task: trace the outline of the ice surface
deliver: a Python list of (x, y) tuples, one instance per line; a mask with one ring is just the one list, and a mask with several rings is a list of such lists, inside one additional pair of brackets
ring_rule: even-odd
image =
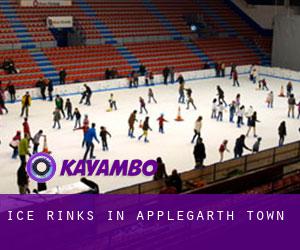
[[(120, 160), (137, 158), (143, 160), (154, 159), (159, 156), (164, 160), (169, 175), (174, 168), (180, 172), (190, 170), (194, 168), (193, 147), (191, 143), (195, 119), (200, 115), (204, 117), (202, 135), (207, 152), (206, 166), (219, 160), (218, 148), (224, 139), (228, 139), (231, 152), (225, 154), (225, 160), (233, 157), (233, 148), (235, 140), (239, 135), (247, 133), (247, 127), (237, 128), (236, 125), (228, 122), (229, 112), (224, 113), (224, 121), (220, 122), (210, 119), (212, 98), (216, 97), (216, 85), (220, 85), (225, 90), (225, 99), (228, 103), (233, 100), (237, 93), (241, 93), (241, 103), (248, 108), (251, 104), (258, 114), (257, 134), (262, 137), (262, 149), (276, 146), (278, 142), (277, 128), (282, 120), (287, 121), (287, 132), (286, 143), (299, 140), (299, 134), (300, 120), (287, 118), (287, 99), (277, 97), (282, 84), (286, 86), (286, 81), (270, 78), (266, 78), (270, 88), (275, 94), (274, 109), (268, 109), (265, 102), (268, 91), (257, 91), (255, 86), (249, 81), (247, 75), (240, 78), (241, 88), (232, 87), (232, 81), (228, 79), (212, 79), (187, 82), (186, 87), (192, 88), (197, 110), (186, 110), (184, 105), (180, 105), (184, 122), (175, 122), (178, 106), (178, 84), (165, 86), (160, 85), (153, 88), (158, 104), (147, 104), (150, 118), (150, 125), (153, 129), (149, 134), (150, 143), (146, 144), (136, 139), (131, 139), (127, 137), (128, 126), (127, 121), (130, 114), (134, 109), (139, 110), (139, 96), (143, 96), (147, 101), (147, 88), (133, 89), (114, 91), (119, 111), (107, 112), (110, 92), (99, 92), (93, 94), (91, 107), (78, 104), (80, 95), (70, 97), (74, 107), (79, 107), (81, 114), (88, 114), (91, 122), (97, 123), (97, 134), (100, 126), (106, 126), (112, 137), (108, 141), (110, 152), (102, 152), (101, 145), (96, 144), (95, 156), (100, 159)], [(74, 122), (63, 120), (61, 130), (52, 129), (52, 114), (54, 107), (54, 103), (40, 101), (33, 101), (30, 111), (29, 122), (33, 136), (39, 129), (43, 129), (48, 138), (48, 146), (60, 167), (63, 159), (82, 159), (85, 150), (81, 146), (83, 131), (73, 131)], [(11, 159), (11, 149), (8, 145), (17, 130), (22, 130), (23, 119), (19, 117), (20, 111), (20, 103), (8, 104), (9, 114), (0, 116), (0, 174), (1, 178), (0, 187), (0, 193), (18, 193), (16, 174), (20, 161)], [(136, 177), (92, 177), (91, 179), (98, 183), (102, 192), (150, 180), (151, 178), (143, 176)], [(48, 184), (48, 188), (78, 181), (81, 177), (61, 177), (57, 174)], [(156, 120), (162, 112), (169, 122), (165, 124), (165, 135), (158, 134), (158, 124)], [(294, 83), (294, 93), (296, 93), (296, 100), (300, 101), (300, 87), (299, 83)], [(246, 143), (251, 148), (255, 141), (252, 134), (247, 138)], [(136, 125), (135, 136), (140, 135), (142, 131)], [(138, 114), (138, 120), (143, 120), (145, 115)], [(30, 188), (36, 188), (36, 183), (31, 181)]]

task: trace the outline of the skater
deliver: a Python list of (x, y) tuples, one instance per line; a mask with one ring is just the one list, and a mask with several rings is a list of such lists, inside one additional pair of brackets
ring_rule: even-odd
[(60, 85), (65, 84), (67, 74), (64, 68), (62, 68), (59, 73), (59, 81)]
[(52, 94), (54, 90), (53, 83), (54, 82), (50, 79), (48, 79), (48, 86), (47, 86), (49, 101), (51, 101), (52, 103), (53, 99), (53, 95)]
[(195, 108), (193, 109), (197, 110), (197, 108), (194, 103), (194, 101), (192, 97), (192, 89), (188, 88), (186, 89), (185, 89), (187, 93), (187, 106), (186, 108), (188, 111), (189, 107), (189, 103), (190, 104)]
[(30, 128), (28, 121), (28, 117), (27, 119), (25, 116), (24, 121), (22, 125), (23, 127), (24, 138), (26, 136), (30, 139), (31, 139), (31, 135)]
[(179, 96), (178, 103), (186, 104), (185, 103), (185, 95), (184, 91), (185, 87), (184, 80), (183, 82), (179, 82)]
[(242, 157), (243, 153), (243, 150), (244, 148), (248, 150), (249, 151), (251, 151), (251, 149), (246, 146), (245, 143), (245, 137), (246, 139), (245, 135), (242, 135), (238, 138), (237, 138), (234, 149), (234, 158), (238, 158)]
[(149, 125), (149, 119), (148, 115), (145, 119), (145, 120), (142, 127), (143, 133), (143, 134), (138, 137), (138, 140), (141, 140), (143, 136), (144, 138), (145, 136), (144, 141), (146, 143), (148, 143), (149, 142), (148, 137), (148, 130), (152, 131), (151, 127)]
[(56, 108), (53, 113), (53, 122), (54, 120), (53, 128), (56, 128), (56, 125), (58, 125), (58, 129), (62, 129), (61, 128), (60, 122), (61, 118), (60, 110), (57, 108)]
[(101, 126), (100, 129), (100, 136), (102, 143), (102, 150), (104, 151), (108, 151), (109, 149), (108, 150), (107, 138), (107, 134), (110, 138), (112, 137), (110, 133), (107, 131), (105, 127)]
[(26, 165), (27, 161), (26, 162), (26, 157), (27, 155), (31, 156), (30, 152), (29, 151), (29, 139), (31, 139), (27, 136), (29, 135), (25, 135), (23, 139), (21, 139), (18, 147), (18, 152), (21, 164), (19, 165)]
[(85, 134), (89, 129), (89, 122), (88, 117), (86, 114), (83, 122), (83, 126), (72, 130), (75, 130), (73, 131), (79, 130), (83, 130), (83, 135), (82, 148), (83, 148), (85, 144), (85, 140), (84, 136)]
[(250, 121), (254, 111), (252, 106), (249, 106), (248, 110), (245, 112), (245, 116), (247, 117), (247, 126), (251, 125), (250, 124)]
[(256, 83), (258, 75), (258, 72), (256, 67), (254, 66), (252, 70), (252, 80), (253, 84), (257, 84)]
[(64, 104), (63, 98), (58, 95), (57, 95), (55, 99), (56, 110), (57, 108), (59, 111), (59, 113), (60, 111), (65, 119), (64, 107), (63, 103)]
[(241, 104), (241, 100), (239, 99), (241, 99), (241, 95), (238, 93), (236, 96), (235, 102), (236, 106), (236, 109), (240, 109), (239, 108)]
[(134, 132), (134, 123), (137, 122), (136, 116), (137, 112), (135, 109), (131, 114), (128, 120), (129, 128), (128, 132), (128, 136), (132, 138), (135, 138), (133, 134)]
[(31, 97), (29, 93), (30, 92), (26, 92), (26, 93), (22, 98), (22, 103), (21, 101), (22, 106), (21, 115), (20, 115), (22, 118), (25, 112), (25, 117), (28, 117), (29, 115), (29, 108), (31, 105)]
[(74, 129), (79, 128), (77, 127), (81, 127), (81, 113), (80, 113), (78, 108), (75, 108), (73, 115), (74, 118), (75, 116), (75, 122)]
[(211, 119), (216, 119), (217, 117), (216, 112), (217, 114), (217, 100), (218, 99), (214, 98), (212, 104), (212, 108)]
[(257, 137), (256, 132), (256, 122), (261, 122), (257, 120), (257, 113), (255, 110), (252, 115), (249, 119), (248, 124), (248, 130), (246, 134), (247, 138), (248, 137), (251, 130), (252, 129), (253, 129), (253, 133), (254, 137)]
[(243, 126), (244, 124), (243, 119), (245, 112), (245, 108), (246, 107), (242, 106), (238, 109), (237, 114), (237, 127), (240, 128), (242, 124)]
[(278, 129), (279, 139), (279, 147), (283, 146), (285, 138), (285, 137), (287, 134), (286, 125), (285, 121), (282, 121)]
[(297, 119), (300, 119), (300, 100), (299, 102), (296, 106), (298, 107), (298, 112)]
[(193, 144), (195, 140), (196, 139), (200, 138), (201, 134), (202, 124), (203, 117), (201, 116), (199, 116), (197, 120), (195, 122), (194, 131), (194, 135), (191, 142)]
[(174, 67), (171, 67), (170, 70), (170, 80), (171, 84), (174, 84), (175, 82), (175, 71)]
[(232, 102), (229, 106), (229, 119), (230, 123), (234, 123), (234, 116), (236, 112), (236, 103), (237, 102), (233, 101)]
[(193, 152), (195, 160), (195, 169), (199, 169), (203, 168), (203, 163), (206, 157), (206, 155), (205, 146), (201, 137), (199, 137), (195, 146)]
[(217, 121), (223, 121), (223, 111), (224, 113), (225, 108), (224, 104), (221, 102), (220, 102), (218, 106), (218, 112)]
[(35, 133), (35, 137), (34, 135), (32, 142), (33, 140), (33, 153), (31, 154), (36, 154), (38, 152), (38, 148), (40, 143), (40, 139), (43, 135), (43, 131), (41, 130), (40, 129), (36, 135)]
[(269, 108), (273, 108), (274, 96), (273, 91), (270, 91), (267, 96), (266, 103), (267, 101), (267, 107)]
[(8, 111), (8, 110), (5, 105), (5, 96), (4, 91), (1, 90), (0, 93), (0, 109), (1, 109), (0, 113), (2, 113), (2, 109), (4, 109), (6, 112), (7, 115)]
[(152, 85), (154, 85), (154, 73), (151, 71), (149, 74), (149, 78), (151, 86)]
[(224, 92), (218, 84), (217, 89), (218, 95), (217, 93), (218, 97), (218, 101), (219, 103), (222, 102), (226, 105), (224, 106), (227, 106), (227, 104), (225, 100), (224, 99)]
[(65, 106), (65, 110), (67, 111), (67, 118), (65, 119), (70, 120), (68, 119), (73, 120), (72, 109), (72, 104), (69, 98), (67, 98)]
[(90, 154), (90, 159), (94, 159), (96, 158), (93, 153), (94, 153), (94, 146), (93, 142), (94, 138), (98, 143), (100, 143), (97, 137), (96, 131), (95, 126), (96, 128), (96, 124), (94, 123), (92, 123), (92, 125), (90, 129), (86, 132), (84, 137), (85, 137), (86, 150), (83, 159), (85, 160), (87, 159), (87, 155)]
[(162, 73), (164, 81), (163, 79), (163, 81), (166, 86), (168, 84), (168, 80), (170, 72), (170, 69), (167, 67), (164, 68)]
[(86, 100), (85, 105), (91, 106), (89, 105), (91, 105), (91, 101), (92, 91), (90, 87), (85, 84), (84, 85), (85, 89), (86, 87), (85, 93), (86, 91)]
[(29, 187), (28, 189), (29, 183), (29, 177), (26, 170), (26, 163), (22, 163), (17, 172), (17, 183), (19, 190), (19, 194), (24, 195), (29, 193)]
[(159, 123), (159, 133), (165, 134), (164, 133), (164, 123), (167, 122), (168, 122), (168, 121), (164, 119), (164, 114), (161, 114), (160, 117), (157, 118), (157, 120)]
[(240, 85), (238, 79), (238, 73), (236, 69), (233, 73), (233, 86), (236, 87), (234, 86), (240, 87)]
[(148, 90), (148, 103), (151, 103), (151, 99), (155, 102), (153, 103), (157, 103), (157, 102), (154, 96), (153, 90), (150, 88)]
[(232, 63), (231, 64), (230, 77), (229, 76), (230, 81), (233, 77), (233, 73), (236, 69), (236, 65)]
[(16, 159), (18, 155), (18, 148), (21, 138), (21, 131), (17, 131), (15, 136), (13, 138), (9, 145), (13, 150), (12, 159)]
[(260, 137), (258, 137), (256, 142), (254, 144), (252, 148), (252, 152), (254, 153), (258, 153), (259, 151), (262, 138)]
[(220, 145), (219, 150), (220, 158), (220, 162), (222, 162), (224, 158), (224, 153), (225, 151), (229, 153), (230, 152), (227, 147), (228, 143), (228, 140), (224, 140), (222, 144)]
[(115, 112), (117, 110), (116, 99), (115, 101), (114, 96), (112, 92), (110, 95), (109, 104), (110, 110), (111, 112), (114, 108)]
[(289, 98), (288, 99), (288, 117), (290, 117), (290, 114), (292, 118), (294, 118), (294, 114), (296, 102), (295, 98), (293, 94), (290, 94)]
[(289, 98), (292, 93), (293, 89), (293, 86), (291, 82), (288, 82), (287, 87), (286, 85), (287, 97)]
[(148, 112), (146, 108), (146, 104), (143, 98), (141, 97), (139, 97), (140, 107), (140, 114), (144, 113), (143, 112), (143, 109), (146, 113), (147, 115), (148, 113)]
[(159, 157), (156, 159), (157, 165), (157, 170), (153, 178), (155, 181), (160, 180), (166, 178), (168, 178), (168, 175), (167, 174), (165, 165), (162, 160), (161, 157)]
[(14, 103), (16, 100), (16, 91), (15, 86), (10, 82), (12, 81), (9, 81), (7, 87), (8, 93), (9, 91), (11, 103)]
[(263, 79), (258, 81), (259, 85), (259, 90), (267, 90), (268, 91), (269, 90), (267, 86), (267, 82), (266, 82), (265, 78)]

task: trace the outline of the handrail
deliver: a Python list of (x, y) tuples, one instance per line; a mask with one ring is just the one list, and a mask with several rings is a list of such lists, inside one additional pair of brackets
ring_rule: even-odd
[[(198, 179), (205, 180), (209, 183), (228, 179), (227, 174), (235, 170), (240, 170), (243, 174), (265, 168), (276, 163), (279, 163), (285, 160), (290, 159), (300, 158), (300, 140), (295, 142), (289, 143), (281, 147), (275, 147), (263, 150), (258, 153), (246, 155), (240, 158), (236, 159), (232, 159), (222, 162), (213, 164), (206, 167), (202, 169), (195, 169), (187, 171), (180, 173), (183, 178), (186, 174), (194, 175), (194, 179)], [(107, 192), (108, 193), (129, 193), (133, 193), (137, 194), (148, 193), (155, 191), (159, 191), (160, 188), (164, 186), (164, 179), (156, 181), (149, 181), (114, 190)], [(182, 178), (184, 182), (194, 180), (190, 177), (186, 179)], [(254, 167), (257, 163), (258, 167)], [(154, 188), (151, 189), (151, 184)], [(147, 186), (150, 186), (146, 191)], [(225, 168), (222, 171), (222, 167)]]

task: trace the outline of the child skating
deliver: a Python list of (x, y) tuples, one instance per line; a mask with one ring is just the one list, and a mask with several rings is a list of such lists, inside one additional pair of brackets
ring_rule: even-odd
[(158, 103), (157, 102), (154, 96), (153, 90), (150, 88), (149, 87), (148, 94), (148, 103), (151, 103), (151, 100), (155, 101), (154, 102), (154, 103)]
[(149, 125), (149, 119), (148, 115), (145, 119), (145, 120), (142, 127), (143, 131), (143, 134), (138, 137), (138, 141), (139, 140), (143, 139), (141, 138), (144, 137), (144, 142), (147, 143), (149, 142), (148, 137), (148, 132), (149, 130), (153, 131), (152, 130)]
[(112, 111), (114, 108), (115, 112), (117, 109), (116, 100), (114, 98), (114, 96), (112, 92), (110, 95), (109, 103), (109, 107), (110, 107), (108, 111)]
[(223, 121), (223, 111), (224, 113), (225, 108), (224, 104), (221, 102), (220, 102), (218, 106), (218, 112), (217, 121)]
[(197, 109), (197, 108), (194, 103), (194, 101), (192, 97), (192, 89), (188, 88), (189, 89), (185, 89), (187, 94), (187, 105), (186, 109), (188, 110), (189, 108), (190, 103), (194, 108), (196, 111)]
[(162, 113), (159, 118), (157, 120), (159, 123), (159, 133), (160, 133), (164, 134), (164, 123), (167, 122), (168, 122), (168, 121), (164, 119), (164, 115)]
[(272, 91), (268, 93), (266, 101), (267, 103), (267, 107), (269, 108), (273, 108), (274, 96), (273, 91)]
[(139, 97), (140, 107), (140, 114), (144, 113), (143, 112), (143, 109), (147, 115), (148, 113), (148, 112), (146, 108), (146, 105), (145, 100), (141, 97)]
[(217, 100), (218, 99), (214, 98), (212, 104), (212, 108), (211, 119), (216, 119), (217, 117)]
[(104, 151), (108, 151), (107, 137), (108, 135), (111, 138), (112, 137), (110, 133), (108, 132), (104, 126), (101, 126), (100, 129), (100, 136), (102, 143), (102, 150)]
[(81, 127), (81, 114), (79, 110), (77, 109), (79, 108), (75, 108), (74, 112), (73, 117), (75, 117), (75, 122), (74, 129), (79, 128), (77, 127)]
[(224, 155), (225, 151), (229, 153), (230, 152), (227, 147), (228, 143), (228, 140), (224, 140), (222, 144), (220, 145), (219, 150), (220, 158), (220, 162), (222, 162), (224, 158)]
[(72, 109), (72, 104), (69, 98), (66, 100), (65, 109), (67, 112), (67, 118), (65, 119), (69, 120), (73, 120)]
[(129, 128), (128, 132), (128, 136), (132, 138), (136, 138), (134, 136), (134, 123), (137, 122), (136, 116), (137, 112), (135, 109), (130, 115), (129, 119), (128, 120)]

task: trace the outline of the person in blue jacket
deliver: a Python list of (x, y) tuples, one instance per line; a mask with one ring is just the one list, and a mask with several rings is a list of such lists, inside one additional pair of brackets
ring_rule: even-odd
[(96, 128), (95, 130), (96, 124), (94, 123), (92, 123), (92, 125), (90, 129), (86, 132), (84, 136), (84, 140), (86, 144), (86, 151), (83, 159), (86, 160), (87, 158), (88, 153), (90, 153), (90, 159), (95, 159), (95, 156), (93, 154), (94, 150), (94, 146), (93, 142), (94, 138), (98, 143), (99, 145), (99, 141), (96, 134)]

